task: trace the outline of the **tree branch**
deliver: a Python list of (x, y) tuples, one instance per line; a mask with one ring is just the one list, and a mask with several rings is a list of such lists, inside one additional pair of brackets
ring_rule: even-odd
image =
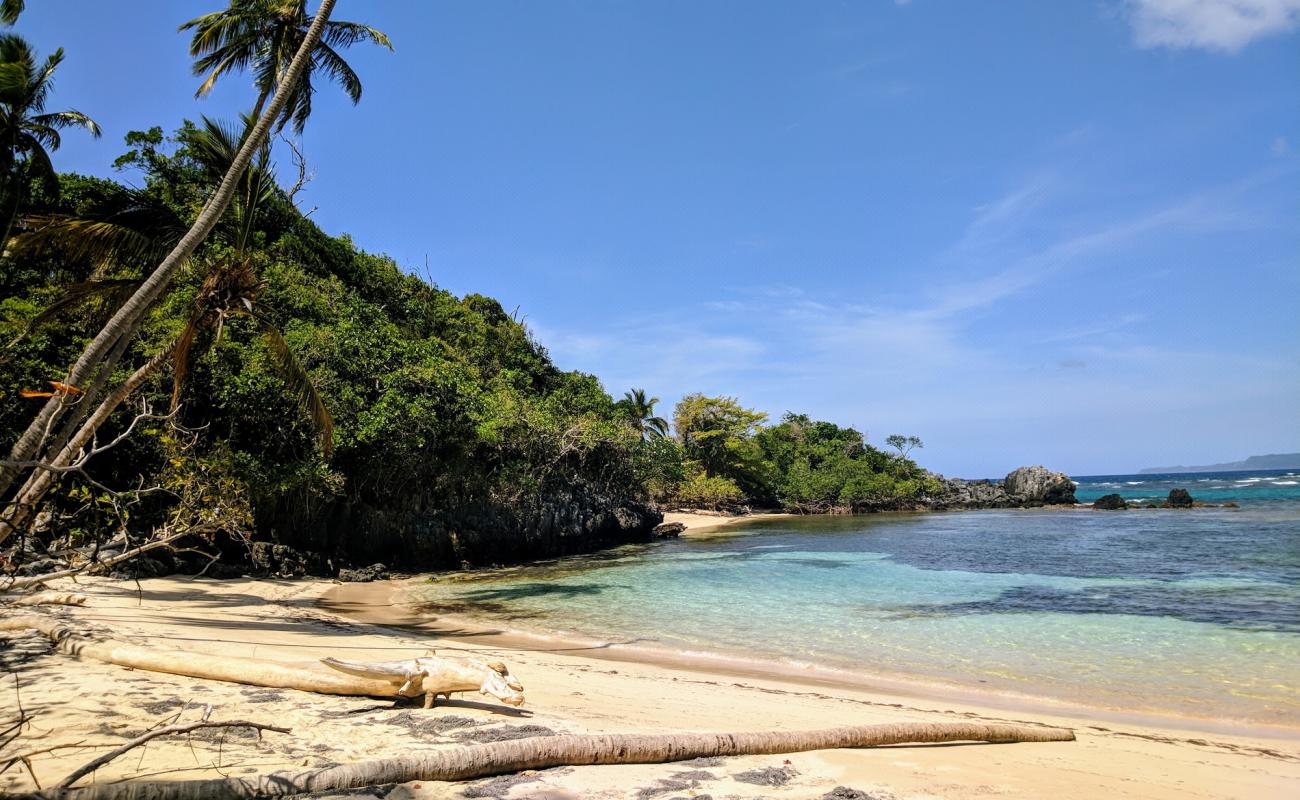
[(210, 704), (205, 709), (202, 719), (198, 722), (170, 725), (147, 732), (100, 756), (79, 768), (63, 779), (56, 787), (60, 790), (67, 789), (80, 778), (91, 773), (125, 753), (154, 739), (164, 736), (188, 733), (198, 729), (213, 728), (247, 727), (262, 731), (270, 731), (289, 734), (291, 729), (257, 722), (243, 720), (220, 722), (208, 721), (213, 709)]

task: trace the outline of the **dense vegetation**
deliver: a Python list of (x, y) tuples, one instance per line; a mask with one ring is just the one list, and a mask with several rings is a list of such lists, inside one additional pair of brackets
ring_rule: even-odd
[[(789, 413), (776, 425), (730, 398), (689, 395), (676, 406), (672, 426), (654, 411), (658, 400), (636, 388), (615, 401), (593, 376), (559, 369), (525, 326), (487, 296), (458, 297), (404, 271), (388, 257), (362, 252), (346, 238), (329, 237), (295, 207), (296, 188), (276, 185), (269, 145), (260, 145), (243, 169), (238, 154), (252, 139), (257, 113), (234, 125), (201, 118), (166, 137), (161, 128), (132, 132), (117, 163), (140, 186), (52, 171), (48, 150), (58, 149), (57, 127), (97, 128), (85, 113), (43, 111), (54, 60), (42, 74), (26, 44), (10, 33), (0, 55), (21, 61), (14, 86), (0, 85), (0, 104), (14, 135), (0, 162), (4, 207), (11, 229), (0, 265), (0, 441), (18, 455), (34, 414), (49, 398), (70, 401), (59, 425), (47, 425), (38, 450), (50, 470), (13, 455), (3, 466), (19, 480), (4, 513), (25, 544), (144, 536), (159, 529), (202, 532), (206, 545), (232, 553), (255, 542), (276, 542), (329, 557), (403, 559), (406, 566), (506, 561), (588, 547), (643, 534), (658, 517), (651, 506), (778, 507), (809, 512), (904, 507), (938, 488), (905, 454), (920, 441), (904, 439), (893, 456), (873, 447), (855, 430)], [(258, 112), (278, 90), (286, 56), (301, 42), (309, 20), (301, 2), (280, 2), (261, 29), (227, 24), (263, 7), (237, 0), (228, 11), (194, 20), (196, 68), (212, 85), (232, 52), (252, 65), (268, 51), (278, 59), (259, 74)], [(163, 291), (120, 336), (80, 386), (60, 382), (160, 261), (170, 257), (223, 181), (235, 180), (229, 206), (208, 236), (183, 258)], [(311, 86), (291, 85), (276, 125), (302, 127), (310, 113)], [(328, 23), (325, 41), (389, 43), (382, 33), (351, 23)], [(361, 86), (351, 71), (327, 61), (323, 68), (357, 100)], [(125, 401), (86, 421), (90, 403), (118, 386)]]

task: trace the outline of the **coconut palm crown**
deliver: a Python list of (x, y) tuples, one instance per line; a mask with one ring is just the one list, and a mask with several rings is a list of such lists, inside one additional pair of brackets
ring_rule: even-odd
[[(306, 9), (306, 0), (232, 0), (229, 8), (198, 17), (180, 26), (180, 31), (193, 31), (190, 46), (194, 75), (205, 76), (195, 96), (204, 96), (223, 75), (249, 69), (259, 94), (251, 117), (258, 117), (266, 100), (275, 92), (312, 20)], [(365, 40), (392, 49), (388, 36), (375, 28), (353, 22), (331, 20), (326, 25), (308, 68), (299, 77), (278, 124), (280, 129), (292, 119), (294, 130), (300, 134), (311, 111), (313, 74), (322, 73), (342, 87), (354, 104), (359, 102), (362, 92), (361, 79), (337, 51)]]
[(626, 408), (629, 415), (639, 428), (644, 439), (660, 439), (667, 436), (669, 427), (668, 423), (664, 418), (654, 415), (654, 407), (660, 400), (656, 397), (648, 397), (644, 389), (632, 389), (626, 392), (620, 403)]
[(53, 87), (54, 75), (64, 56), (62, 48), (57, 50), (40, 63), (29, 44), (15, 33), (0, 34), (0, 187), (3, 191), (5, 240), (22, 199), (26, 179), (39, 179), (50, 194), (58, 194), (58, 178), (49, 154), (59, 149), (61, 142), (61, 131), (70, 128), (82, 128), (98, 138), (101, 129), (88, 115), (76, 110), (46, 112), (45, 107)]

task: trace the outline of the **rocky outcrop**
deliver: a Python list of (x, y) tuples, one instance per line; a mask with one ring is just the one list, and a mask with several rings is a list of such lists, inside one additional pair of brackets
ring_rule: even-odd
[(666, 522), (658, 525), (652, 529), (651, 533), (652, 537), (657, 539), (678, 538), (682, 532), (686, 531), (686, 525), (681, 522)]
[(1181, 488), (1175, 488), (1170, 491), (1164, 504), (1164, 507), (1171, 508), (1192, 508), (1194, 505), (1194, 501), (1188, 490)]
[(939, 492), (923, 498), (913, 506), (917, 510), (953, 510), (1019, 508), (1038, 507), (1048, 505), (1071, 505), (1077, 503), (1074, 493), (1075, 485), (1065, 473), (1051, 471), (1041, 466), (1019, 468), (1000, 481), (951, 479), (936, 475), (929, 476), (939, 480), (944, 488)]
[(1013, 499), (1028, 507), (1046, 505), (1073, 504), (1077, 502), (1074, 494), (1075, 484), (1066, 474), (1049, 470), (1041, 466), (1030, 466), (1017, 469), (1007, 475), (1003, 483), (1006, 492)]
[(354, 569), (344, 568), (339, 570), (338, 579), (344, 582), (369, 582), (386, 579), (388, 575), (387, 567), (380, 562), (369, 566)]
[(1112, 493), (1100, 497), (1095, 500), (1092, 506), (1093, 510), (1124, 510), (1128, 508), (1128, 505), (1122, 497), (1122, 496), (1116, 493)]

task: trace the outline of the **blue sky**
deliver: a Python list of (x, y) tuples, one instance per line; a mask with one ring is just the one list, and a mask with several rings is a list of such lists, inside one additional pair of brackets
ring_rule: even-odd
[[(519, 309), (561, 366), (592, 372), (615, 394), (640, 385), (670, 404), (689, 391), (732, 395), (775, 416), (791, 409), (861, 427), (875, 443), (894, 431), (923, 437), (922, 463), (950, 475), (988, 476), (1034, 462), (1084, 475), (1300, 448), (1300, 0), (1121, 0), (952, 2), (364, 2), (340, 0), (335, 17), (367, 22), (392, 34), (396, 52), (361, 47), (348, 55), (366, 85), (360, 107), (323, 85), (303, 143), (317, 175), (304, 194), (321, 226), (422, 270), (456, 293), (481, 292)], [(254, 94), (246, 81), (232, 80), (199, 102), (178, 23), (219, 6), (219, 0), (110, 3), (39, 0), (17, 26), (41, 52), (67, 48), (52, 107), (83, 109), (104, 125), (101, 141), (70, 133), (54, 160), (61, 169), (108, 175), (125, 131), (250, 107)]]

